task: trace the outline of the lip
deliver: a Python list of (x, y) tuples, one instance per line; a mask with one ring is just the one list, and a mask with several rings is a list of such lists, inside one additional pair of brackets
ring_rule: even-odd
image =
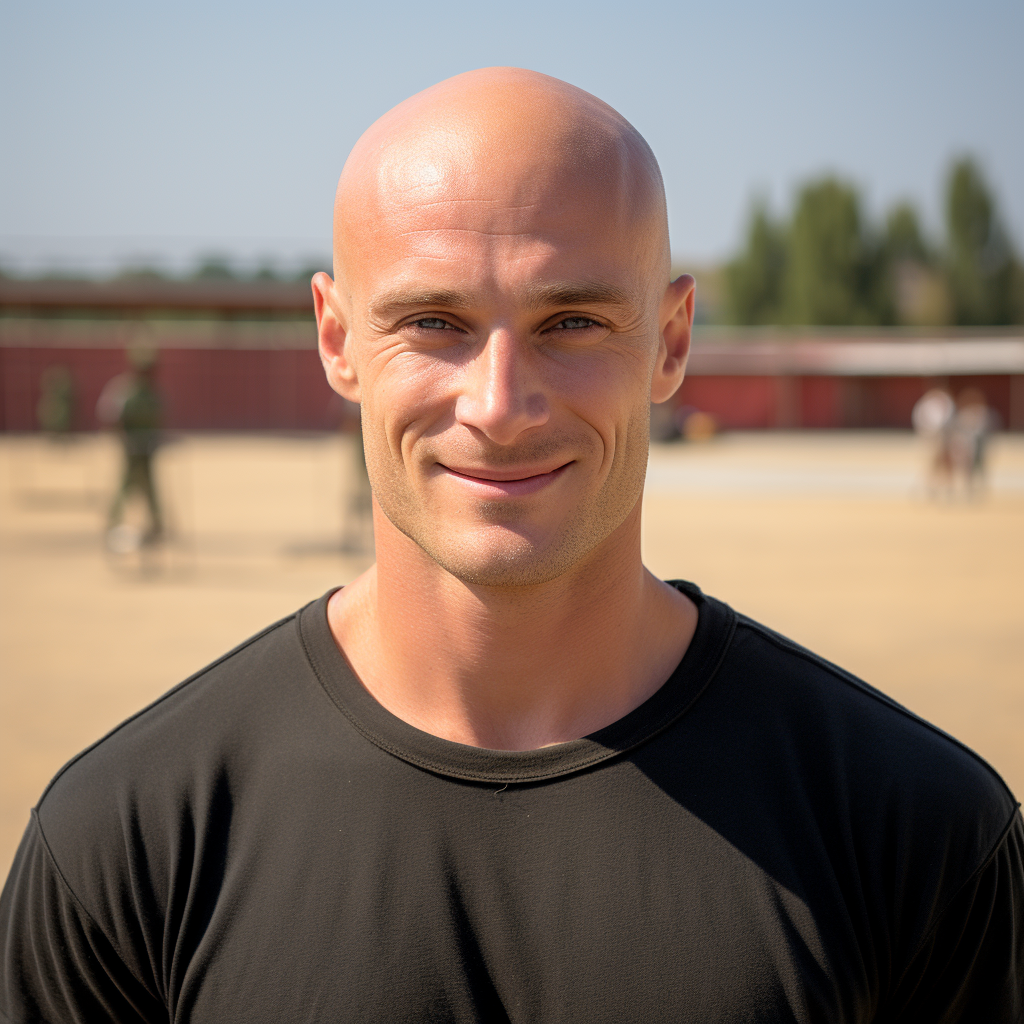
[(469, 486), (486, 496), (518, 497), (535, 493), (545, 488), (559, 478), (572, 463), (570, 461), (551, 470), (539, 471), (531, 467), (494, 468), (484, 467), (464, 467), (456, 468), (439, 464), (444, 472), (452, 479)]

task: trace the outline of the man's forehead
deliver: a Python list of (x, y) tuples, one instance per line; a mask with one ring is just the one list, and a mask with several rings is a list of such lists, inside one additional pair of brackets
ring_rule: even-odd
[(508, 217), (470, 215), (463, 204), (455, 204), (459, 226), (438, 227), (438, 207), (417, 227), (385, 220), (377, 232), (368, 232), (348, 247), (344, 276), (353, 314), (360, 310), (376, 321), (393, 320), (407, 313), (430, 308), (464, 311), (515, 307), (520, 313), (556, 306), (595, 308), (595, 304), (629, 310), (625, 318), (632, 321), (649, 285), (650, 260), (643, 257), (648, 240), (605, 209), (589, 215), (585, 206), (576, 214), (560, 218), (533, 217), (527, 209)]
[(450, 197), (382, 209), (376, 218), (364, 220), (360, 229), (348, 235), (343, 252), (345, 277), (353, 294), (361, 301), (392, 291), (446, 291), (479, 294), (496, 290), (525, 297), (546, 296), (567, 281), (579, 292), (582, 283), (596, 290), (625, 289), (645, 261), (641, 253), (649, 244), (648, 236), (636, 226), (626, 210), (609, 203), (599, 204), (577, 194), (569, 199), (508, 205), (494, 201), (473, 201)]
[(647, 242), (644, 236), (605, 211), (590, 215), (568, 216), (558, 219), (531, 216), (531, 211), (518, 211), (510, 217), (472, 216), (459, 206), (458, 225), (439, 226), (435, 220), (401, 228), (393, 222), (384, 224), (379, 232), (369, 233), (348, 249), (349, 261), (345, 274), (352, 297), (360, 306), (379, 308), (396, 305), (399, 300), (416, 306), (427, 295), (447, 298), (437, 305), (464, 308), (512, 300), (523, 309), (564, 301), (570, 295), (587, 302), (619, 302), (646, 285), (650, 262), (643, 257)]

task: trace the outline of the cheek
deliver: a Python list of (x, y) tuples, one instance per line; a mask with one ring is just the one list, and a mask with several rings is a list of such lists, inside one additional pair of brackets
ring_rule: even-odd
[(638, 421), (646, 423), (649, 413), (649, 381), (645, 366), (632, 359), (596, 359), (584, 360), (564, 374), (559, 387), (566, 407), (600, 434), (610, 455), (625, 442), (625, 436), (633, 433)]
[(430, 359), (415, 353), (402, 353), (388, 361), (364, 388), (362, 410), (364, 435), (373, 434), (377, 444), (385, 447), (393, 457), (400, 457), (419, 437), (441, 431), (453, 417), (456, 371), (450, 364), (442, 360)]

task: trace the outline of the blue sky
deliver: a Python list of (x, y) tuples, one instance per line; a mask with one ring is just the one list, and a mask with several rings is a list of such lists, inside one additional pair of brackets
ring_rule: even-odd
[(203, 252), (219, 251), (251, 264), (265, 257), (285, 265), (329, 250), (330, 210), (335, 181), (351, 144), (370, 122), (404, 97), (440, 79), (474, 67), (511, 63), (565, 78), (613, 104), (645, 134), (661, 161), (669, 196), (673, 252), (696, 263), (717, 260), (736, 248), (752, 195), (761, 192), (784, 208), (798, 182), (829, 170), (856, 181), (876, 214), (900, 197), (912, 198), (937, 230), (944, 173), (953, 154), (969, 151), (980, 157), (1019, 245), (1024, 246), (1024, 2), (1004, 0), (831, 3), (671, 3), (658, 0), (584, 4), (520, 0), (516, 4), (446, 3), (248, 3), (8, 2), (0, 15), (0, 263), (12, 267), (87, 267), (99, 272), (127, 259), (181, 267)]

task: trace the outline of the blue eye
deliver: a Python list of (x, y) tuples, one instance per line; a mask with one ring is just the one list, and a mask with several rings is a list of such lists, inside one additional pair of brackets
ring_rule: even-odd
[(429, 330), (438, 330), (453, 329), (451, 325), (446, 321), (440, 318), (431, 317), (414, 321), (414, 326)]
[(596, 325), (596, 322), (588, 318), (582, 317), (568, 317), (554, 325), (553, 329), (560, 330), (574, 330), (585, 329)]

